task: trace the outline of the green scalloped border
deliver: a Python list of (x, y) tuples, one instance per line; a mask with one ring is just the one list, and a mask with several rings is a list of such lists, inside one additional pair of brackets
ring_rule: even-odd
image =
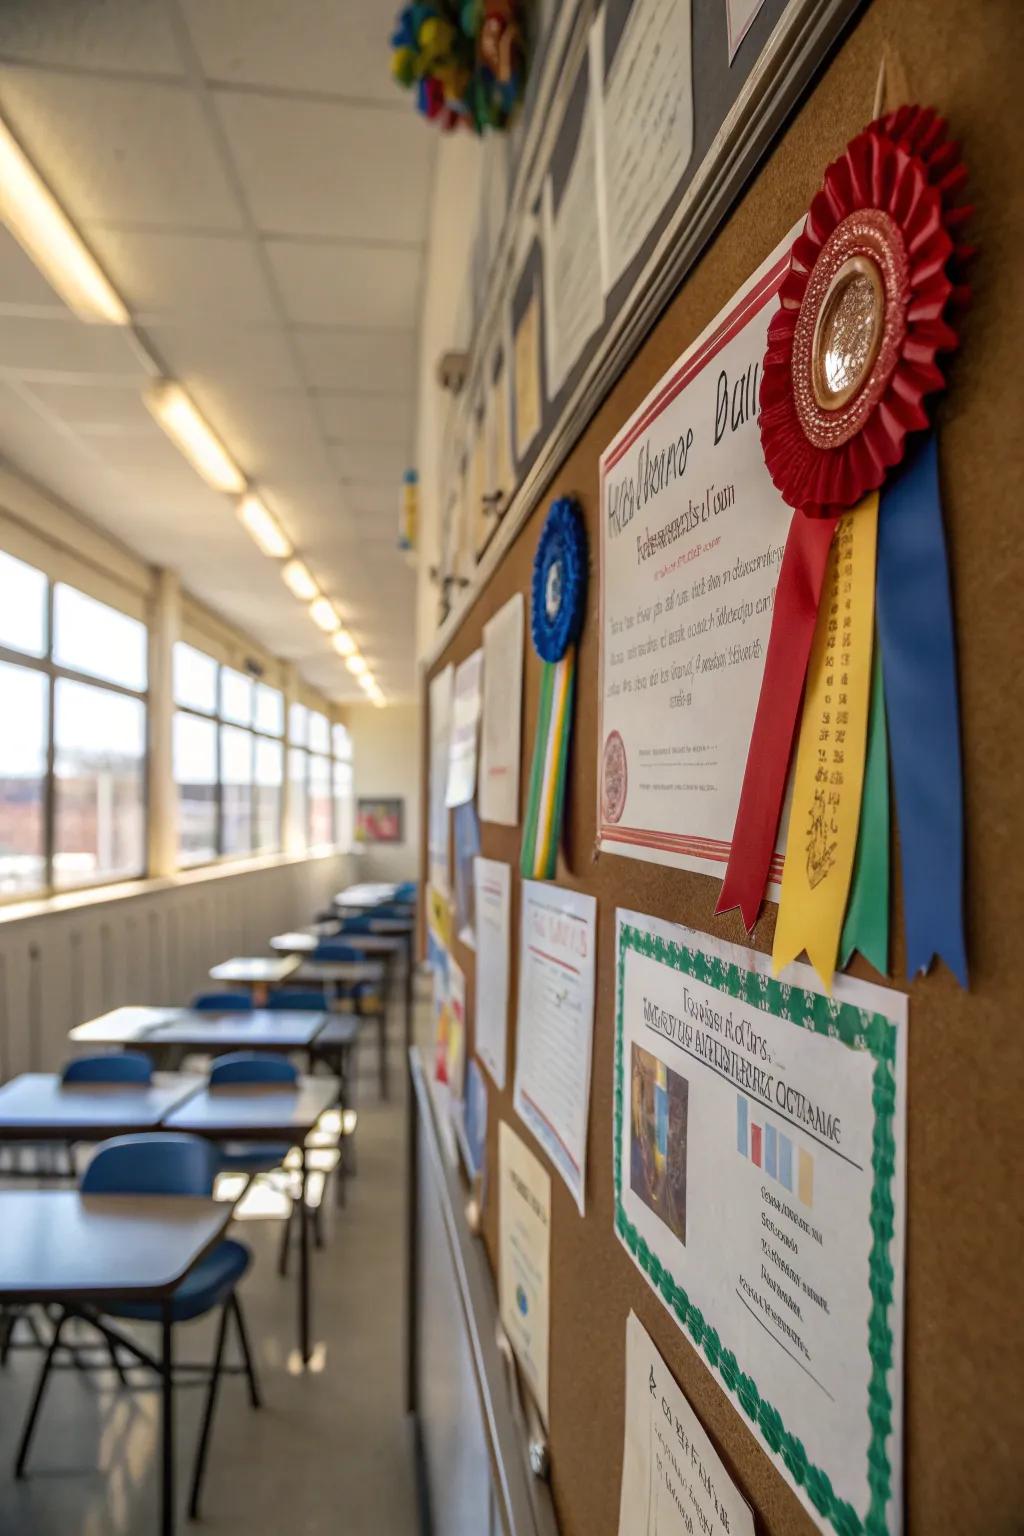
[[(614, 1104), (615, 1227), (618, 1235), (750, 1420), (755, 1421), (772, 1451), (780, 1455), (797, 1485), (803, 1486), (815, 1508), (830, 1521), (838, 1536), (889, 1536), (885, 1510), (892, 1496), (892, 1470), (886, 1446), (892, 1431), (892, 1401), (887, 1382), (893, 1359), (893, 1339), (889, 1318), (895, 1277), (889, 1255), (894, 1223), (892, 1184), (895, 1168), (894, 1116), (896, 1091), (894, 1072), (896, 1029), (886, 1017), (703, 954), (621, 922), (618, 946)], [(873, 1183), (871, 1201), (872, 1244), (869, 1259), (871, 1304), (868, 1333), (871, 1368), (868, 1409), (871, 1434), (868, 1451), (869, 1508), (864, 1518), (836, 1494), (826, 1473), (810, 1462), (801, 1441), (787, 1430), (778, 1411), (762, 1396), (752, 1378), (741, 1370), (737, 1360), (627, 1218), (622, 1202), (623, 1026), (625, 950), (632, 949), (800, 1027), (841, 1040), (849, 1048), (869, 1051), (875, 1062), (872, 1099), (875, 1112), (872, 1152)]]

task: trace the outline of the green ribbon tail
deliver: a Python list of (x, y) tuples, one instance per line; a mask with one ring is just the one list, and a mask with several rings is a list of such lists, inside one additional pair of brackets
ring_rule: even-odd
[(890, 820), (887, 734), (880, 647), (875, 636), (866, 759), (861, 811), (851, 890), (840, 943), (840, 966), (844, 969), (856, 949), (883, 975), (888, 973), (890, 884), (889, 870)]

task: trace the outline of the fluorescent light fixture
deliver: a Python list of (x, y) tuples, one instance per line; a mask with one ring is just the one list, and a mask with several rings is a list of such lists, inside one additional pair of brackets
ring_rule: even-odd
[(289, 589), (296, 598), (310, 604), (320, 595), (319, 590), (308, 569), (301, 560), (296, 558), (289, 561), (282, 569), (282, 577)]
[(74, 313), (85, 321), (121, 325), (130, 323), (127, 309), (47, 187), (43, 183), (5, 124), (0, 120), (0, 215), (34, 264)]
[(357, 677), (368, 672), (368, 665), (364, 658), (357, 652), (347, 658), (345, 664), (348, 670), (352, 675)]
[(343, 658), (347, 658), (355, 654), (357, 649), (354, 640), (347, 630), (340, 628), (333, 634), (331, 642), (338, 655)]
[(381, 693), (377, 693), (371, 697), (371, 701), (375, 707), (380, 708), (386, 707), (387, 703), (385, 696)]
[(323, 631), (329, 634), (340, 629), (340, 621), (337, 614), (328, 598), (320, 596), (310, 603), (309, 612), (316, 625)]
[(364, 691), (368, 694), (372, 693), (376, 688), (376, 683), (371, 673), (367, 671), (357, 675), (357, 681)]
[(162, 380), (148, 387), (144, 396), (146, 405), (159, 424), (205, 481), (215, 489), (224, 493), (240, 495), (247, 488), (244, 476), (180, 384), (169, 380)]
[(263, 554), (271, 558), (286, 559), (292, 555), (293, 549), (277, 522), (257, 495), (249, 494), (242, 499), (237, 508), (239, 518)]

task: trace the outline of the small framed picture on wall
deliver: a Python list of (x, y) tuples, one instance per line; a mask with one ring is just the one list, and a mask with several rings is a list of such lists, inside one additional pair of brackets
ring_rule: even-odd
[(357, 802), (356, 837), (357, 842), (368, 844), (401, 844), (404, 840), (404, 802), (402, 798), (359, 798)]

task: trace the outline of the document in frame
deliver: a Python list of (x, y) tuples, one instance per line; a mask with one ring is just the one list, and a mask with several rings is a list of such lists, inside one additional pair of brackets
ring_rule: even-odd
[(601, 269), (594, 112), (587, 64), (582, 65), (568, 100), (544, 184), (542, 205), (544, 246), (545, 330), (549, 399), (555, 399), (586, 345), (602, 323), (604, 308)]
[(446, 799), (447, 808), (454, 808), (472, 799), (476, 789), (478, 734), (482, 695), (483, 650), (479, 648), (455, 668), (452, 702), (451, 728)]
[(594, 897), (542, 882), (523, 881), (514, 1108), (545, 1150), (571, 1192), (581, 1215), (585, 1212), (585, 1170), (592, 1053), (597, 902)]
[(475, 1038), (476, 1053), (499, 1089), (505, 1088), (506, 1074), (510, 934), (511, 866), (503, 862), (477, 857), (474, 862), (476, 937), (476, 1005)]
[[(771, 481), (763, 459), (757, 417), (762, 357), (792, 241), (787, 237), (651, 392), (601, 456), (600, 661), (598, 752), (598, 837), (601, 850), (722, 877), (728, 857), (766, 653), (779, 570), (792, 513)], [(777, 900), (783, 845), (781, 835), (769, 872)]]
[(446, 799), (451, 723), (451, 708), (454, 668), (449, 664), (431, 680), (429, 690), (430, 740), (428, 830), (429, 882), (445, 896), (449, 890), (449, 826)]
[(546, 1426), (548, 1422), (550, 1214), (550, 1178), (543, 1166), (506, 1121), (499, 1123), (499, 1315), (531, 1394)]
[(630, 1310), (626, 1326), (626, 1375), (624, 1447), (618, 1536), (690, 1536), (698, 1530), (711, 1536), (755, 1536), (752, 1513), (654, 1344), (634, 1312)]
[(595, 112), (603, 283), (606, 294), (619, 281), (674, 197), (693, 152), (693, 95), (690, 0), (633, 0), (621, 21), (622, 6), (602, 7), (592, 28), (590, 40), (591, 89)]
[(614, 1165), (615, 1231), (685, 1336), (694, 1342), (745, 1423), (823, 1532), (869, 1528), (899, 1536), (902, 1514), (902, 1392), (906, 1129), (906, 996), (840, 975), (829, 998), (811, 967), (794, 963), (776, 980), (768, 956), (632, 912), (617, 912)]
[(518, 825), (525, 604), (522, 593), (516, 593), (483, 627), (484, 686), (479, 779), (479, 812), (481, 820), (511, 826)]

